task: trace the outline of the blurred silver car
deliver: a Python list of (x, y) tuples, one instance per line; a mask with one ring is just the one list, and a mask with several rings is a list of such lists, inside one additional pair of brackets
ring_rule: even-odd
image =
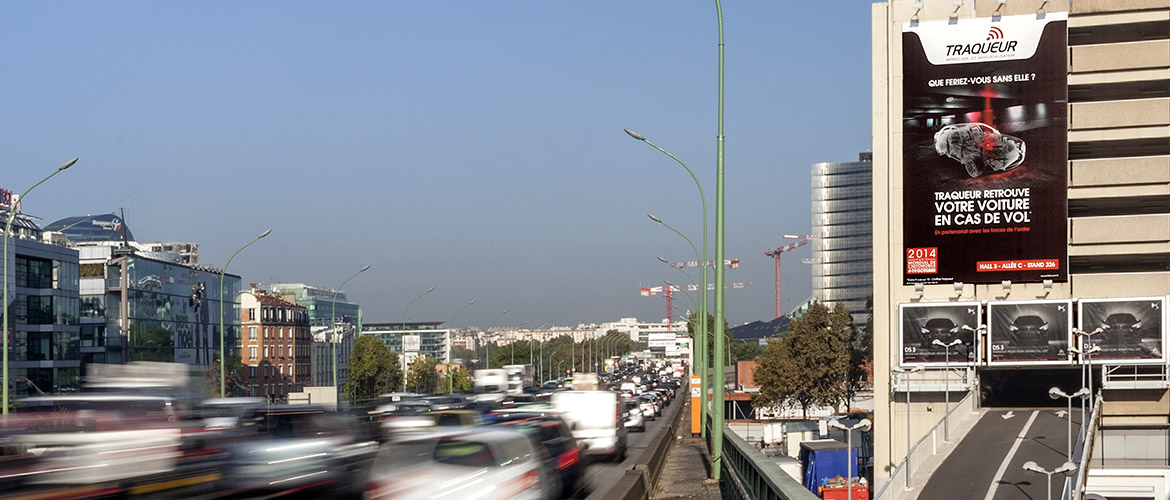
[(389, 443), (380, 450), (372, 468), (365, 498), (407, 500), (442, 498), (475, 498), (479, 500), (542, 500), (550, 498), (558, 492), (545, 490), (545, 484), (555, 484), (540, 453), (543, 448), (535, 445), (529, 436), (517, 430), (492, 427), (468, 427), (407, 436)]
[(365, 436), (356, 419), (315, 406), (275, 406), (250, 410), (239, 421), (237, 438), (229, 447), (230, 455), (220, 487), (231, 492), (252, 491), (280, 492), (330, 486), (330, 497), (360, 496), (370, 464), (377, 450), (373, 436)]

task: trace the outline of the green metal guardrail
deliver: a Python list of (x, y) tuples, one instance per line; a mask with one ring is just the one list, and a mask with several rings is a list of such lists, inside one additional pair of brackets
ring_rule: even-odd
[(756, 448), (726, 428), (723, 436), (722, 459), (725, 465), (725, 494), (737, 500), (819, 500), (818, 496), (807, 489), (800, 483), (781, 470), (777, 464), (764, 455)]

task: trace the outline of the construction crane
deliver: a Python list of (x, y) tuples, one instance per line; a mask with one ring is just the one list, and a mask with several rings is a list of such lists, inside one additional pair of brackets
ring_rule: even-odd
[[(648, 287), (639, 288), (639, 291), (642, 296), (656, 296), (661, 293), (666, 297), (667, 319), (667, 333), (673, 333), (672, 325), (673, 317), (673, 294), (681, 291), (688, 292), (701, 290), (701, 286), (697, 285), (666, 285), (668, 286)], [(748, 288), (753, 288), (752, 282), (746, 283), (729, 283), (724, 285), (725, 290)], [(707, 284), (707, 290), (714, 290), (714, 284)]]
[(809, 243), (813, 235), (806, 235), (784, 234), (782, 238), (789, 239), (796, 239), (796, 242), (771, 250), (765, 251), (764, 255), (773, 258), (775, 263), (775, 317), (780, 317), (782, 313), (781, 288), (781, 255), (786, 252), (794, 250)]

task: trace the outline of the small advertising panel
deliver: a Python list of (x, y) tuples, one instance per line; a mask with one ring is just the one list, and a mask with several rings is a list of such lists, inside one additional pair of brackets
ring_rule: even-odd
[(414, 334), (403, 335), (403, 348), (404, 352), (413, 352), (417, 353), (421, 348), (421, 339), (420, 335)]
[(977, 362), (978, 344), (979, 340), (976, 334), (979, 328), (982, 309), (979, 302), (965, 302), (961, 303), (931, 304), (899, 304), (901, 365), (968, 365)]
[(1043, 16), (1025, 15), (906, 23), (903, 28), (902, 199), (905, 283), (997, 283), (1003, 280), (1018, 281), (1067, 280), (1067, 14), (1054, 11)]
[(1165, 346), (1167, 336), (1166, 327), (1166, 297), (1155, 297), (1102, 299), (1080, 299), (1079, 304), (1079, 327), (1082, 332), (1091, 333), (1087, 338), (1081, 337), (1082, 349), (1092, 349), (1095, 345), (1100, 349), (1091, 355), (1092, 363), (1162, 363), (1166, 361)]
[(1072, 333), (1072, 304), (1070, 300), (1041, 300), (1037, 301), (1022, 301), (992, 302), (988, 304), (988, 346), (989, 364), (1016, 365), (1057, 364), (1067, 364), (1071, 362), (1071, 354), (1068, 350)]

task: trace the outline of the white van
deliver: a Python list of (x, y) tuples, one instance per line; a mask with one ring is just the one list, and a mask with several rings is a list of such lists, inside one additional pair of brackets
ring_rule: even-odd
[(562, 391), (552, 394), (551, 401), (553, 408), (562, 412), (561, 416), (569, 426), (574, 437), (587, 445), (586, 454), (592, 457), (602, 457), (610, 461), (619, 462), (625, 459), (627, 446), (627, 434), (622, 413), (623, 409), (618, 394), (608, 391)]

